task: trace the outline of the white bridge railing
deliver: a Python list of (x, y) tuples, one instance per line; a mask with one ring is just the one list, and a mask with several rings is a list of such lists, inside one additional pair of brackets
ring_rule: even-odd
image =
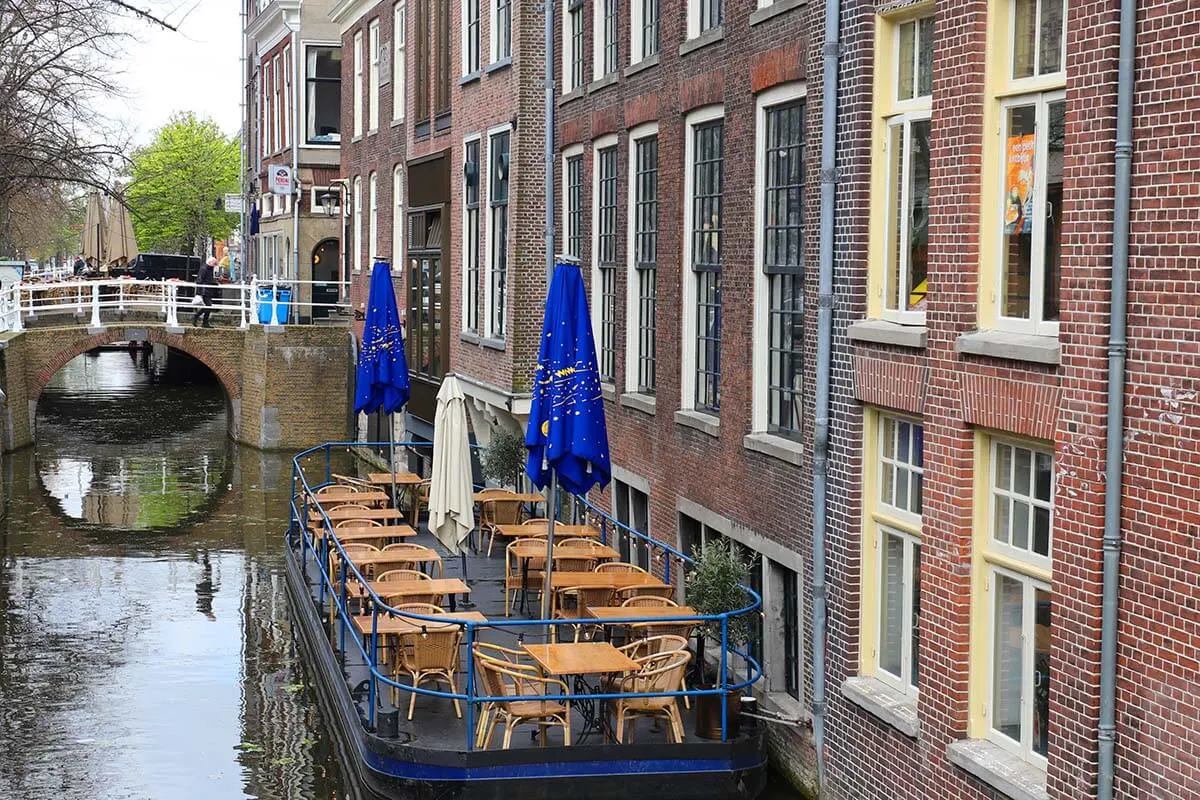
[[(194, 283), (171, 280), (162, 281), (123, 278), (104, 280), (73, 279), (47, 282), (21, 281), (0, 289), (0, 332), (22, 331), (31, 321), (45, 316), (87, 318), (88, 328), (102, 328), (108, 322), (121, 322), (131, 312), (159, 315), (167, 327), (182, 327), (196, 311), (205, 309), (195, 301), (198, 289), (215, 290), (209, 307), (214, 323), (246, 328), (253, 324), (284, 325), (323, 316), (330, 318), (348, 315), (350, 311), (345, 284), (304, 281), (259, 281), (253, 278), (250, 283), (230, 283), (201, 287)], [(333, 302), (318, 302), (314, 296), (320, 290), (329, 294)]]

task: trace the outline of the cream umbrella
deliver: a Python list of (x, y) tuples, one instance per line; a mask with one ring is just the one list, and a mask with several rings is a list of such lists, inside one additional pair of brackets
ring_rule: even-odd
[(106, 258), (107, 262), (117, 262), (123, 258), (128, 262), (138, 255), (137, 243), (128, 210), (119, 200), (114, 199), (110, 205), (110, 211), (108, 219), (106, 242), (107, 246)]
[(465, 397), (456, 377), (452, 374), (445, 377), (438, 393), (434, 425), (433, 460), (428, 506), (430, 530), (451, 554), (464, 554), (463, 546), (475, 524), (471, 467), (465, 403)]
[(80, 250), (85, 260), (93, 259), (92, 267), (97, 268), (106, 263), (106, 226), (104, 206), (100, 194), (93, 191), (88, 197), (85, 212), (84, 228), (82, 233)]

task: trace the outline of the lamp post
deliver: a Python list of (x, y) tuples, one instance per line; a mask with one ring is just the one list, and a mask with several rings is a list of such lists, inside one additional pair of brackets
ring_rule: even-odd
[(339, 245), (342, 257), (342, 268), (339, 283), (339, 294), (342, 302), (348, 302), (348, 284), (350, 271), (348, 247), (349, 237), (349, 224), (351, 217), (351, 198), (347, 179), (337, 179), (318, 197), (318, 201), (327, 217), (332, 218), (340, 206), (342, 213), (342, 222), (341, 239)]

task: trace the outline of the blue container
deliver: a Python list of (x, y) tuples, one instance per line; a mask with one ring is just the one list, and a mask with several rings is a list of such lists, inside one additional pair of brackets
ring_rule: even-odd
[(276, 293), (275, 304), (275, 322), (280, 325), (285, 325), (288, 321), (290, 301), (292, 290), (289, 288), (278, 288)]
[(271, 324), (274, 313), (274, 298), (272, 288), (268, 286), (267, 287), (259, 286), (257, 289), (257, 314), (259, 323), (265, 325)]

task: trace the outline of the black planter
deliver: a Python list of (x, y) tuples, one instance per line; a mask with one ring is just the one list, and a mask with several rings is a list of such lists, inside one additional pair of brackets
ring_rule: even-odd
[[(694, 698), (696, 711), (695, 724), (695, 735), (700, 738), (714, 740), (721, 740), (721, 695), (699, 695)], [(741, 696), (736, 690), (729, 690), (727, 694), (727, 738), (733, 739), (738, 735), (740, 727), (740, 716)], [(710, 689), (716, 687), (702, 686), (698, 688)]]

